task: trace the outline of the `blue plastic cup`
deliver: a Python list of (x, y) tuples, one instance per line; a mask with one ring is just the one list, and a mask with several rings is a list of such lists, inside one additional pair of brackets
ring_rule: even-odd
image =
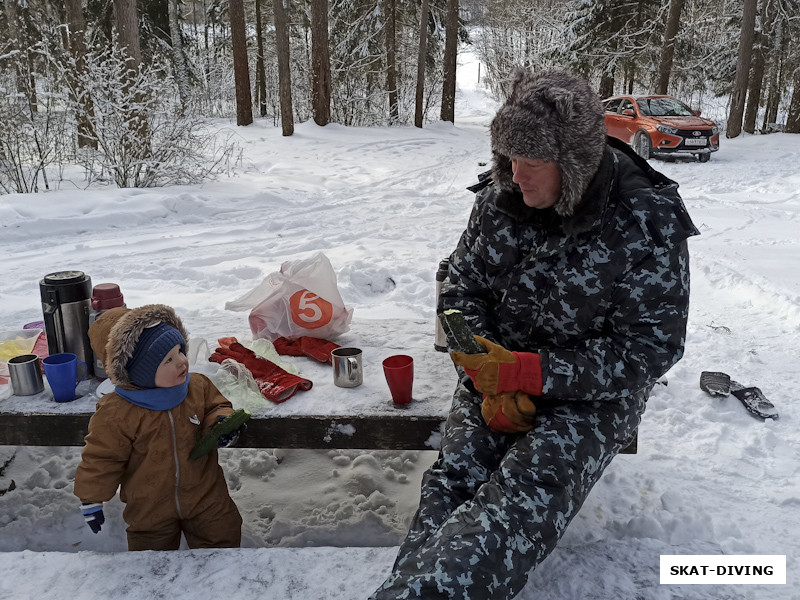
[[(85, 378), (88, 371), (86, 363), (78, 360), (77, 356), (73, 353), (57, 353), (42, 359), (44, 372), (56, 402), (68, 402), (75, 399), (77, 384)], [(83, 374), (78, 378), (78, 365), (83, 365)]]

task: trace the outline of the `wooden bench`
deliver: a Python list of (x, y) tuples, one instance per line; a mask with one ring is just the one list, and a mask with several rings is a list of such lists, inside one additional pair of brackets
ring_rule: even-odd
[[(245, 406), (253, 415), (238, 443), (237, 447), (268, 448), (418, 450), (438, 450), (444, 425), (450, 406), (456, 378), (449, 356), (433, 348), (433, 325), (426, 320), (387, 319), (353, 322), (349, 332), (337, 342), (362, 348), (364, 357), (364, 384), (352, 390), (333, 386), (331, 367), (304, 357), (288, 357), (314, 385), (311, 390), (299, 393), (282, 404), (274, 404), (265, 400), (257, 406)], [(80, 398), (70, 403), (56, 404), (46, 392), (28, 397), (11, 397), (0, 401), (0, 445), (61, 446), (83, 446), (89, 420), (95, 409), (97, 380), (82, 382), (78, 388)], [(407, 353), (415, 359), (414, 400), (405, 407), (393, 406), (380, 364), (387, 356)], [(202, 363), (192, 368), (211, 375), (217, 368), (216, 364)], [(637, 453), (635, 441), (624, 453)], [(240, 406), (233, 397), (233, 406)]]
[[(264, 414), (254, 413), (238, 443), (237, 447), (268, 448), (421, 450), (438, 450), (447, 411), (435, 414), (416, 413), (410, 405), (408, 409), (396, 408), (394, 413), (384, 414), (325, 415), (315, 414), (282, 414), (279, 410)], [(89, 391), (87, 395), (67, 405), (59, 405), (48, 399), (50, 406), (43, 410), (39, 403), (32, 403), (29, 398), (12, 397), (0, 403), (0, 445), (51, 446), (83, 446), (89, 420), (94, 411), (96, 397)], [(622, 452), (632, 454), (637, 452), (637, 439)], [(287, 402), (302, 403), (304, 395), (300, 394)]]
[[(254, 415), (236, 447), (265, 448), (352, 449), (415, 450), (438, 450), (444, 419), (436, 416), (380, 416), (362, 415), (349, 417), (312, 415), (304, 416), (270, 416)], [(0, 445), (45, 446), (82, 446), (92, 412), (74, 412), (66, 413), (34, 411), (13, 413), (0, 412)], [(621, 453), (632, 454), (637, 453), (637, 439)]]

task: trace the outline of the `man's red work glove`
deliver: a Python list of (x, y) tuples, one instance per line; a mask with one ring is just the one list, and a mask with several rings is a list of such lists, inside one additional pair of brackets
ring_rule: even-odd
[(339, 345), (324, 339), (306, 336), (299, 338), (301, 349), (305, 355), (321, 362), (332, 364), (331, 352), (339, 347)]
[(273, 343), (279, 355), (300, 356), (307, 356), (319, 361), (332, 364), (331, 351), (339, 347), (339, 345), (324, 339), (307, 336), (302, 336), (295, 339), (290, 339), (283, 337), (276, 339)]
[(273, 344), (276, 350), (279, 355), (298, 356), (303, 356), (305, 355), (300, 346), (300, 338), (292, 339), (281, 337), (273, 341)]
[(539, 397), (542, 392), (542, 377), (540, 357), (538, 353), (520, 352), (512, 352), (479, 336), (474, 336), (486, 350), (487, 354), (467, 354), (456, 351), (451, 351), (451, 358), (455, 364), (463, 367), (466, 373), (472, 380), (477, 391), (491, 396), (505, 392), (514, 392), (519, 390)]
[(505, 433), (522, 433), (530, 431), (533, 427), (533, 422), (537, 407), (526, 393), (518, 391), (516, 392), (505, 392), (495, 395), (485, 395), (481, 407), (482, 416), (491, 429)]
[(238, 339), (232, 335), (228, 337), (224, 337), (218, 338), (218, 345), (223, 348), (229, 348), (232, 343), (237, 343)]
[(208, 360), (219, 363), (228, 358), (235, 360), (245, 366), (252, 374), (262, 395), (273, 402), (280, 403), (290, 398), (299, 390), (305, 391), (310, 389), (313, 385), (311, 381), (289, 373), (270, 361), (258, 356), (252, 351), (235, 341), (227, 348), (218, 347)]

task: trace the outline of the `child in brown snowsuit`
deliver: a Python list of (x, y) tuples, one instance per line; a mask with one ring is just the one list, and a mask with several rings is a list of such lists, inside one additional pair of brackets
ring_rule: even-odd
[(240, 547), (242, 518), (229, 494), (216, 450), (197, 460), (189, 460), (189, 454), (197, 439), (216, 423), (233, 412), (233, 408), (207, 377), (198, 373), (189, 374), (186, 353), (187, 334), (174, 310), (168, 306), (153, 304), (134, 309), (114, 308), (102, 314), (88, 331), (92, 348), (102, 362), (116, 391), (101, 398), (90, 421), (80, 464), (76, 472), (74, 493), (82, 501), (82, 511), (88, 524), (95, 533), (99, 532), (104, 518), (101, 504), (113, 498), (119, 486), (124, 509), (129, 550), (171, 550), (179, 548), (182, 532), (190, 548)]

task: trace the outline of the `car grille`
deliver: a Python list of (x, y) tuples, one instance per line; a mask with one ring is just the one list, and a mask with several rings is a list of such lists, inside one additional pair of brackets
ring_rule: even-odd
[[(687, 138), (696, 137), (712, 137), (711, 129), (679, 129), (675, 135)], [(700, 132), (700, 135), (696, 136), (694, 134), (695, 131)]]
[[(695, 149), (707, 147), (710, 143), (710, 139), (712, 135), (712, 131), (709, 129), (681, 129), (675, 134), (681, 137), (684, 141), (679, 146), (680, 149), (682, 147)], [(698, 131), (700, 135), (695, 135)], [(697, 141), (693, 143), (694, 140), (698, 140)]]

